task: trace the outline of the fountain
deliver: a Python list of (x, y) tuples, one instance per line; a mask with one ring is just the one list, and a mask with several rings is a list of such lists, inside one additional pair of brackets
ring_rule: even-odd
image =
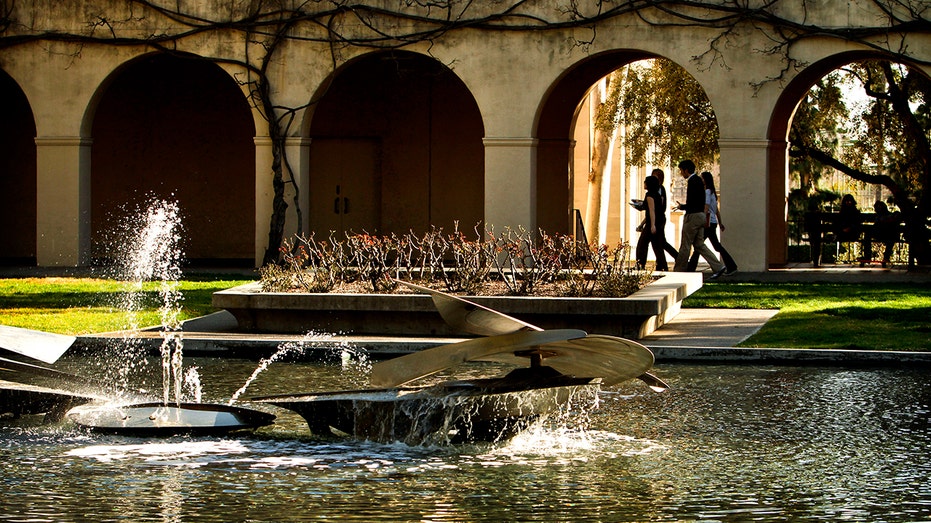
[[(635, 342), (611, 336), (591, 335), (576, 329), (545, 330), (461, 298), (399, 280), (401, 284), (430, 295), (442, 318), (455, 329), (482, 337), (432, 348), (374, 364), (370, 384), (386, 388), (326, 393), (276, 395), (251, 398), (299, 412), (315, 435), (347, 435), (375, 441), (403, 441), (412, 444), (471, 441), (496, 441), (509, 438), (573, 400), (583, 396), (597, 404), (597, 392), (601, 384), (612, 385), (634, 378), (640, 378), (657, 391), (666, 390), (666, 384), (648, 372), (655, 360), (649, 349)], [(482, 361), (526, 365), (498, 378), (447, 381), (428, 386), (412, 388), (401, 386), (470, 361)]]
[[(157, 281), (160, 300), (162, 389), (161, 400), (156, 401), (144, 392), (131, 390), (125, 384), (131, 370), (139, 365), (130, 349), (133, 345), (131, 336), (121, 340), (119, 363), (103, 383), (28, 363), (0, 358), (0, 376), (12, 381), (0, 382), (3, 398), (8, 405), (29, 400), (29, 406), (20, 406), (15, 414), (46, 410), (58, 417), (70, 406), (67, 416), (76, 424), (97, 431), (145, 435), (164, 435), (180, 433), (221, 433), (264, 426), (272, 423), (275, 415), (241, 407), (200, 403), (199, 377), (195, 368), (183, 369), (183, 345), (179, 318), (181, 294), (178, 290), (182, 252), (180, 248), (180, 213), (177, 203), (153, 199), (144, 211), (130, 214), (140, 221), (127, 220), (128, 225), (119, 235), (125, 248), (117, 257), (120, 279), (130, 282), (134, 287), (123, 307), (130, 312), (137, 310), (144, 282)], [(53, 364), (74, 342), (75, 338), (4, 326), (0, 331), (0, 347), (15, 354)], [(196, 402), (184, 402), (182, 396), (185, 389), (190, 390)], [(54, 389), (45, 385), (47, 381), (54, 382)]]
[[(595, 405), (599, 388), (638, 377), (659, 392), (667, 385), (647, 371), (653, 366), (654, 356), (646, 347), (629, 340), (567, 328), (546, 330), (467, 300), (406, 282), (398, 282), (430, 296), (440, 315), (452, 329), (478, 336), (461, 342), (443, 345), (372, 365), (369, 385), (376, 388), (257, 397), (250, 400), (289, 409), (303, 416), (314, 435), (350, 436), (369, 440), (423, 443), (506, 439), (585, 396)], [(199, 376), (195, 368), (184, 369), (178, 285), (181, 255), (179, 208), (173, 203), (155, 199), (142, 212), (134, 213), (142, 221), (120, 234), (126, 247), (118, 256), (121, 277), (136, 286), (130, 297), (141, 295), (145, 282), (157, 282), (160, 299), (162, 391), (160, 401), (148, 396), (143, 400), (125, 384), (118, 388), (123, 401), (96, 402), (71, 408), (66, 415), (74, 424), (101, 432), (138, 435), (211, 434), (259, 427), (273, 423), (274, 415), (233, 405), (259, 373), (295, 348), (281, 345), (277, 354), (263, 361), (226, 405), (200, 403)], [(492, 362), (520, 367), (499, 378), (454, 379), (412, 388), (408, 384), (471, 361)], [(121, 366), (110, 380), (125, 379), (138, 364), (130, 350), (134, 343), (131, 336), (122, 340)], [(136, 308), (133, 297), (123, 305), (128, 311)], [(184, 391), (189, 390), (195, 401), (185, 401)]]

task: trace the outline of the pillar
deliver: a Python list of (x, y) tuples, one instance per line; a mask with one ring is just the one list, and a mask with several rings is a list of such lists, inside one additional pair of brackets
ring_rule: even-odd
[[(301, 222), (301, 231), (306, 233), (309, 226), (308, 202), (309, 198), (306, 192), (309, 186), (309, 141), (298, 137), (286, 139), (285, 150), (287, 161), (282, 157), (282, 169), (286, 184), (284, 198), (288, 208), (283, 238), (288, 238), (298, 232), (298, 218)], [(256, 151), (255, 158), (255, 267), (261, 266), (268, 244), (274, 197), (273, 177), (273, 153), (272, 140), (268, 137), (254, 137)], [(295, 191), (300, 191), (299, 205), (294, 200)], [(295, 183), (288, 183), (293, 173)], [(300, 206), (300, 218), (298, 214), (298, 205)]]
[(493, 227), (499, 233), (507, 227), (515, 228), (522, 226), (529, 231), (536, 232), (537, 224), (536, 214), (537, 194), (536, 171), (536, 158), (537, 141), (532, 138), (490, 137), (484, 139), (485, 153), (485, 187), (484, 214), (486, 227)]
[(91, 139), (75, 136), (45, 136), (35, 138), (37, 157), (37, 240), (36, 244), (37, 265), (49, 267), (85, 266), (90, 264), (91, 244), (90, 182), (91, 164)]
[[(777, 242), (769, 239), (779, 232), (780, 223), (784, 233), (786, 215), (775, 212), (769, 195), (780, 188), (769, 183), (769, 159), (775, 145), (768, 140), (752, 139), (721, 139), (719, 141), (720, 153), (720, 201), (721, 211), (726, 230), (722, 235), (722, 242), (742, 270), (755, 272), (768, 270), (772, 256), (778, 256), (778, 244), (782, 244), (784, 251), (785, 235), (780, 233)], [(782, 208), (784, 211), (785, 199), (784, 195), (777, 200), (783, 202)]]

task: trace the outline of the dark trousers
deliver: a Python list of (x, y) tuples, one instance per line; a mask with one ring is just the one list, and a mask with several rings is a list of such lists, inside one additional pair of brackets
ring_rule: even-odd
[[(654, 254), (657, 261), (657, 270), (667, 271), (668, 267), (663, 251), (669, 253), (674, 260), (678, 256), (678, 252), (666, 239), (664, 230), (658, 230), (655, 236), (650, 231), (649, 224), (644, 223), (642, 230), (635, 249), (636, 262), (638, 268), (645, 268), (650, 246), (653, 245)], [(657, 250), (657, 244), (659, 244), (659, 248)]]

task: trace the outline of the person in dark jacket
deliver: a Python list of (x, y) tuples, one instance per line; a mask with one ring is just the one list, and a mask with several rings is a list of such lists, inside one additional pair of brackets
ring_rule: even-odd
[(668, 271), (668, 264), (665, 257), (665, 247), (666, 243), (664, 229), (666, 220), (665, 211), (665, 200), (660, 193), (660, 181), (654, 176), (648, 176), (645, 180), (646, 195), (645, 200), (645, 223), (644, 232), (649, 231), (650, 240), (656, 260), (656, 271)]
[[(641, 233), (637, 243), (635, 253), (636, 257), (637, 267), (641, 269), (645, 268), (649, 249), (652, 244), (652, 238), (646, 217), (637, 228), (637, 231)], [(665, 188), (663, 184), (664, 178), (664, 170), (656, 168), (651, 172), (651, 176), (656, 178), (659, 183), (659, 188), (658, 192), (661, 199), (662, 208), (665, 210), (667, 206), (667, 198)], [(675, 260), (678, 254), (677, 250), (667, 241), (664, 230), (660, 234), (664, 250)], [(638, 210), (645, 211), (645, 202), (635, 200), (630, 203)], [(639, 202), (636, 206), (634, 202)], [(665, 213), (663, 219), (665, 223)]]
[(693, 248), (697, 251), (709, 264), (713, 272), (711, 278), (716, 279), (725, 273), (725, 266), (704, 243), (705, 238), (704, 231), (708, 218), (706, 202), (705, 186), (701, 178), (695, 174), (695, 164), (690, 160), (683, 160), (678, 165), (680, 175), (687, 180), (686, 202), (678, 204), (680, 209), (685, 211), (685, 215), (682, 228), (680, 245), (674, 269), (678, 272), (687, 272), (689, 259)]
[[(719, 253), (726, 268), (725, 275), (730, 275), (737, 271), (737, 264), (726, 249), (722, 245), (718, 237), (717, 230), (719, 227), (722, 232), (726, 229), (721, 216), (719, 203), (712, 173), (706, 171), (701, 173), (701, 178), (705, 186), (706, 201), (708, 216), (708, 221), (704, 232), (706, 237), (715, 251)], [(691, 256), (689, 262), (688, 270), (693, 271), (697, 268), (699, 253), (695, 250)]]

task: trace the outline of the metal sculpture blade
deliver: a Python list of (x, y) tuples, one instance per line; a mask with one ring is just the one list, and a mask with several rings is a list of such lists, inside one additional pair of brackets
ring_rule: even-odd
[(400, 280), (394, 280), (399, 283), (418, 291), (430, 295), (439, 313), (448, 324), (455, 329), (467, 333), (484, 336), (492, 336), (511, 333), (523, 330), (541, 331), (543, 329), (489, 308), (464, 299), (425, 287)]
[(652, 367), (654, 360), (652, 352), (641, 344), (621, 338), (604, 335), (589, 335), (583, 338), (571, 339), (544, 344), (531, 350), (516, 350), (504, 351), (475, 359), (479, 361), (489, 361), (521, 365), (525, 365), (533, 358), (538, 358), (541, 363), (553, 368), (565, 375), (597, 377), (602, 378), (604, 385), (611, 385), (641, 376)]
[(70, 410), (67, 415), (75, 424), (95, 431), (107, 433), (146, 436), (164, 436), (180, 434), (222, 434), (233, 431), (253, 429), (272, 424), (276, 416), (260, 411), (226, 405), (191, 403), (184, 403), (176, 405), (165, 405), (161, 403), (146, 403), (131, 405), (87, 405), (76, 407)]
[(637, 378), (647, 384), (650, 388), (656, 392), (664, 392), (669, 389), (669, 385), (659, 378), (651, 373), (646, 372)]
[(654, 356), (648, 348), (633, 341), (611, 336), (599, 335), (576, 336), (553, 341), (540, 341), (535, 344), (508, 345), (510, 339), (501, 336), (516, 333), (551, 332), (465, 299), (401, 280), (394, 280), (400, 284), (430, 295), (437, 309), (446, 322), (455, 329), (477, 335), (489, 336), (492, 341), (474, 340), (437, 347), (377, 364), (373, 367), (372, 384), (380, 387), (397, 386), (467, 361), (493, 361), (520, 365), (529, 362), (533, 365), (545, 364), (564, 374), (602, 378), (604, 385), (610, 385), (634, 378), (640, 379), (657, 392), (668, 390), (668, 384), (648, 371), (654, 363)]
[(8, 359), (0, 357), (0, 379), (20, 384), (65, 390), (76, 395), (104, 398), (118, 396), (126, 399), (141, 400), (149, 397), (145, 391), (127, 389), (114, 384), (95, 379), (64, 372), (54, 369)]
[(3, 325), (0, 325), (0, 348), (50, 364), (55, 363), (72, 345), (76, 339), (75, 337)]
[(587, 332), (574, 329), (558, 329), (543, 331), (522, 331), (438, 346), (377, 363), (373, 365), (370, 382), (374, 387), (393, 387), (407, 383), (468, 361), (472, 361), (503, 352), (525, 349), (562, 341), (585, 337)]

